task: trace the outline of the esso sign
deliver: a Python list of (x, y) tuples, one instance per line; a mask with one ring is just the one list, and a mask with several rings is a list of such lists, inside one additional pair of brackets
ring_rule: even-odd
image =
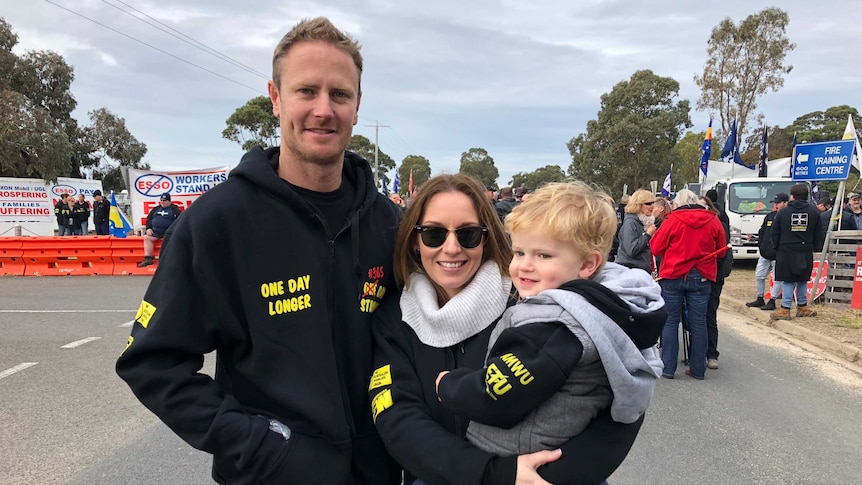
[(62, 196), (63, 194), (74, 195), (78, 192), (74, 187), (67, 185), (55, 185), (52, 189), (53, 193), (58, 196)]
[(174, 186), (173, 181), (168, 176), (157, 174), (145, 174), (137, 178), (134, 183), (134, 189), (139, 193), (146, 196), (155, 196), (171, 192)]

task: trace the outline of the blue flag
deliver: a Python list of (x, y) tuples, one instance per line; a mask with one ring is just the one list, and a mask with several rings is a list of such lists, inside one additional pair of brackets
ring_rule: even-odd
[(672, 175), (672, 167), (671, 167), (662, 186), (661, 193), (663, 197), (669, 197), (671, 193)]
[(735, 118), (732, 123), (731, 131), (725, 143), (721, 153), (721, 158), (725, 161), (729, 163), (731, 162), (746, 166), (743, 162), (739, 154), (737, 143), (737, 124)]
[(394, 177), (393, 186), (393, 193), (399, 193), (399, 174), (397, 170), (396, 169), (395, 179)]
[(111, 194), (109, 220), (110, 234), (115, 237), (122, 238), (126, 238), (128, 233), (134, 229), (125, 215), (119, 208), (116, 201), (113, 191)]
[(712, 118), (710, 118), (709, 126), (708, 127), (705, 138), (702, 145), (702, 154), (700, 167), (703, 174), (705, 177), (707, 175), (709, 158), (711, 154), (712, 130)]

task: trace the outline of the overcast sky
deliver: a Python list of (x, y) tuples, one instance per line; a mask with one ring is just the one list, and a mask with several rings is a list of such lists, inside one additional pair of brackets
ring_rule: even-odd
[[(488, 150), (500, 172), (499, 184), (506, 185), (514, 174), (555, 163), (565, 170), (571, 161), (566, 142), (586, 129), (586, 121), (597, 118), (601, 95), (642, 68), (676, 79), (681, 84), (680, 96), (695, 105), (699, 93), (692, 76), (702, 73), (710, 30), (728, 16), (736, 22), (775, 3), (790, 14), (789, 37), (797, 46), (786, 59), (794, 67), (781, 90), (761, 97), (758, 109), (771, 125), (787, 125), (800, 115), (845, 103), (862, 110), (862, 8), (857, 0), (785, 0), (778, 2), (727, 0), (723, 2), (578, 0), (532, 2), (505, 0), (439, 1), (379, 0), (275, 1), (175, 0), (0, 0), (0, 12), (20, 38), (16, 52), (49, 49), (59, 52), (76, 71), (72, 91), (79, 104), (74, 116), (83, 124), (88, 123), (87, 111), (103, 107), (125, 119), (130, 132), (149, 147), (145, 159), (154, 169), (171, 170), (237, 165), (242, 152), (238, 144), (221, 138), (227, 117), (250, 98), (266, 93), (273, 48), (284, 33), (302, 18), (324, 15), (361, 42), (365, 65), (360, 119), (353, 131), (374, 141), (376, 123), (389, 126), (379, 129), (379, 147), (399, 163), (407, 154), (423, 155), (431, 161), (432, 174), (458, 171), (461, 154), (474, 146)], [(130, 6), (244, 66), (223, 61), (141, 21)], [(704, 131), (710, 114), (692, 111), (693, 131)]]

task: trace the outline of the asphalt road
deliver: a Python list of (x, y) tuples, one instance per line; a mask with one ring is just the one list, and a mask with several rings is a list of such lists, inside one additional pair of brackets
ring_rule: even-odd
[[(0, 277), (0, 484), (209, 484), (209, 457), (183, 443), (142, 406), (113, 371), (114, 361), (125, 346), (131, 322), (150, 277)], [(837, 363), (822, 353), (789, 343), (786, 337), (733, 313), (721, 313), (720, 370), (708, 371), (705, 382), (686, 377), (681, 366), (675, 380), (661, 380), (641, 434), (627, 460), (609, 481), (614, 485), (653, 483), (686, 484), (831, 484), (862, 483), (862, 374)]]

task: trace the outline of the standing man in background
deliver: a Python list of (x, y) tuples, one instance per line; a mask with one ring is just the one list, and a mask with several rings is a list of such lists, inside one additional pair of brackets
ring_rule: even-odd
[(823, 244), (820, 214), (818, 210), (808, 202), (808, 184), (798, 183), (790, 188), (790, 201), (787, 206), (777, 212), (772, 227), (772, 244), (776, 251), (775, 279), (783, 282), (781, 308), (771, 314), (771, 319), (791, 319), (790, 312), (795, 294), (797, 305), (796, 317), (815, 317), (817, 312), (808, 308), (808, 291), (807, 284), (810, 279), (813, 266), (813, 252), (820, 250)]
[[(167, 232), (158, 268), (141, 304), (127, 347), (117, 362), (117, 371), (143, 403), (189, 444), (213, 455), (213, 478), (220, 484), (262, 484), (393, 485), (400, 482), (400, 471), (390, 458), (374, 426), (367, 392), (372, 371), (372, 314), (382, 304), (399, 304), (391, 256), (401, 210), (376, 190), (369, 162), (345, 150), (358, 119), (362, 62), (358, 43), (322, 18), (301, 21), (281, 39), (273, 55), (273, 79), (267, 85), (274, 113), (280, 120), (281, 147), (251, 149), (225, 182), (202, 195)], [(205, 354), (216, 351), (215, 379), (201, 372)]]
[(95, 234), (98, 235), (109, 235), (109, 226), (110, 202), (103, 198), (101, 190), (95, 190), (93, 193), (94, 200), (93, 207), (93, 218)]

